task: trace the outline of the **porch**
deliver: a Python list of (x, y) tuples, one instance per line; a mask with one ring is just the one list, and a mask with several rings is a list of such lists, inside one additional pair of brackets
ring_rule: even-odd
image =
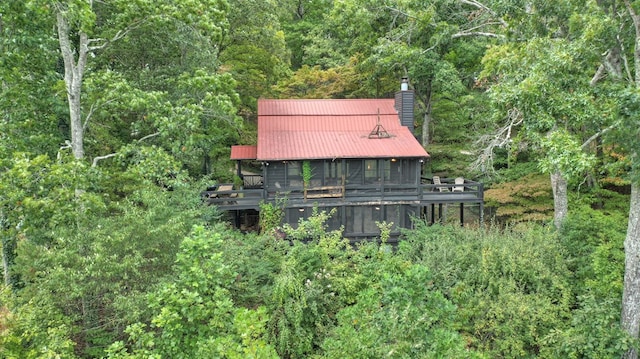
[(466, 179), (461, 183), (456, 183), (456, 178), (441, 178), (437, 184), (430, 178), (423, 178), (419, 185), (411, 184), (393, 184), (381, 183), (377, 184), (357, 185), (342, 184), (333, 186), (313, 186), (312, 182), (308, 188), (292, 186), (285, 190), (267, 191), (262, 185), (261, 176), (248, 176), (244, 175), (245, 184), (250, 183), (252, 188), (235, 188), (230, 184), (223, 184), (209, 188), (202, 193), (202, 197), (208, 204), (215, 205), (222, 211), (231, 211), (252, 209), (258, 211), (261, 202), (272, 203), (279, 199), (286, 200), (286, 207), (306, 208), (315, 206), (326, 207), (345, 205), (390, 205), (405, 204), (418, 206), (437, 205), (456, 203), (465, 204), (479, 204), (482, 212), (484, 195), (482, 183)]

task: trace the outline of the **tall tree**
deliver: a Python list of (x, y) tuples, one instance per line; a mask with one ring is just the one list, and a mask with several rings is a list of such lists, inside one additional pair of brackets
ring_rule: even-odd
[[(516, 38), (491, 48), (483, 59), (484, 67), (482, 80), (491, 82), (489, 92), (500, 117), (506, 118), (505, 123), (485, 149), (476, 164), (486, 167), (484, 161), (491, 160), (494, 145), (510, 145), (515, 138), (540, 150), (540, 168), (549, 174), (554, 196), (554, 225), (559, 228), (568, 211), (568, 182), (580, 178), (593, 164), (593, 155), (588, 152), (591, 142), (610, 129), (613, 118), (608, 104), (591, 85), (593, 70), (600, 62), (599, 54), (607, 50), (612, 26), (600, 7), (591, 2), (586, 7), (581, 2), (561, 1), (556, 8), (546, 6), (545, 2), (535, 3), (509, 10), (508, 16), (514, 24), (508, 28), (508, 39)], [(530, 17), (536, 18), (536, 22), (531, 22)]]
[(427, 146), (431, 141), (431, 124), (434, 112), (434, 105), (438, 100), (449, 102), (462, 98), (473, 85), (473, 79), (480, 70), (479, 61), (485, 48), (486, 40), (500, 36), (496, 31), (496, 22), (490, 22), (478, 9), (478, 5), (472, 2), (453, 1), (435, 1), (426, 6), (421, 1), (392, 1), (383, 3), (367, 0), (351, 0), (334, 3), (332, 11), (326, 15), (322, 27), (308, 35), (309, 43), (305, 48), (308, 64), (329, 67), (343, 66), (355, 60), (359, 72), (366, 74), (359, 82), (360, 93), (370, 96), (388, 96), (398, 90), (398, 82), (401, 77), (408, 76), (415, 91), (418, 106), (422, 115), (422, 143)]
[[(633, 163), (631, 181), (631, 194), (628, 224), (626, 237), (624, 242), (625, 252), (625, 264), (624, 287), (622, 302), (622, 313), (621, 322), (624, 329), (634, 338), (638, 338), (640, 327), (640, 174), (640, 164), (638, 158), (640, 151), (638, 144), (638, 130), (640, 126), (638, 122), (637, 112), (628, 110), (637, 108), (639, 102), (638, 91), (640, 91), (640, 15), (637, 11), (636, 4), (629, 0), (625, 0), (624, 3), (633, 24), (633, 58), (634, 70), (632, 83), (633, 85), (631, 103), (627, 102), (623, 112), (626, 126), (622, 126), (626, 144)], [(633, 349), (626, 353), (625, 358), (634, 359), (638, 357), (638, 349)]]
[(48, 4), (34, 3), (34, 6), (51, 7), (55, 15), (60, 51), (64, 64), (64, 79), (69, 109), (69, 120), (71, 135), (71, 148), (75, 159), (83, 159), (85, 155), (85, 132), (88, 118), (83, 117), (82, 99), (84, 79), (89, 68), (88, 63), (92, 56), (96, 56), (111, 43), (121, 40), (133, 29), (151, 21), (159, 21), (167, 18), (184, 23), (214, 39), (220, 36), (221, 30), (225, 23), (227, 4), (225, 0), (211, 0), (193, 1), (187, 7), (178, 1), (167, 0), (158, 2), (143, 1), (133, 2), (115, 0), (107, 2), (81, 1), (60, 2), (51, 0)]
[(19, 163), (26, 157), (25, 153), (37, 154), (47, 154), (53, 157), (65, 138), (64, 119), (67, 114), (64, 108), (64, 99), (55, 92), (58, 79), (57, 66), (56, 43), (50, 35), (51, 22), (33, 20), (43, 18), (42, 9), (34, 8), (23, 2), (15, 1), (0, 2), (0, 85), (0, 170), (3, 174), (0, 178), (0, 234), (2, 252), (3, 277), (6, 284), (16, 284), (10, 269), (14, 256), (14, 251), (17, 241), (15, 234), (21, 223), (23, 212), (20, 211), (23, 195), (38, 187), (31, 187), (38, 181), (27, 178), (20, 179), (12, 175), (24, 169), (24, 163)]

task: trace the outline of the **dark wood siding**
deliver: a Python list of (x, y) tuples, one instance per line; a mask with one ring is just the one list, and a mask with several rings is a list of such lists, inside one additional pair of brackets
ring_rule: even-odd
[(286, 166), (284, 162), (270, 162), (266, 168), (267, 176), (266, 190), (270, 193), (272, 193), (280, 191), (284, 191), (286, 187)]

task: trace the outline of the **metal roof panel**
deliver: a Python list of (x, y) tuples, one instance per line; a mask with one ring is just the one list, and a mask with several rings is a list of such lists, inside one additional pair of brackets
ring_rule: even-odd
[[(365, 100), (258, 100), (258, 136), (257, 159), (262, 161), (283, 160), (354, 158), (378, 158), (425, 157), (429, 156), (406, 126), (401, 125), (396, 111), (393, 106), (394, 99), (369, 99)], [(370, 134), (379, 123), (391, 137), (385, 138), (368, 138)]]

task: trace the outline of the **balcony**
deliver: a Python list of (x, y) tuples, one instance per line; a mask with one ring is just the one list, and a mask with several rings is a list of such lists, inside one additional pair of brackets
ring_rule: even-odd
[(202, 197), (208, 204), (215, 205), (222, 211), (251, 209), (258, 210), (260, 202), (274, 202), (278, 199), (286, 199), (287, 207), (335, 206), (348, 205), (405, 204), (419, 206), (434, 204), (459, 203), (474, 203), (483, 204), (483, 183), (477, 182), (465, 179), (457, 184), (454, 178), (441, 178), (438, 184), (429, 179), (424, 179), (420, 185), (410, 184), (392, 184), (386, 183), (363, 185), (313, 186), (305, 189), (300, 186), (280, 189), (276, 191), (268, 191), (263, 188), (261, 176), (251, 176), (250, 180), (254, 188), (246, 188), (248, 175), (244, 177), (245, 188), (239, 189), (235, 188), (230, 184), (221, 184), (210, 188), (202, 193)]

